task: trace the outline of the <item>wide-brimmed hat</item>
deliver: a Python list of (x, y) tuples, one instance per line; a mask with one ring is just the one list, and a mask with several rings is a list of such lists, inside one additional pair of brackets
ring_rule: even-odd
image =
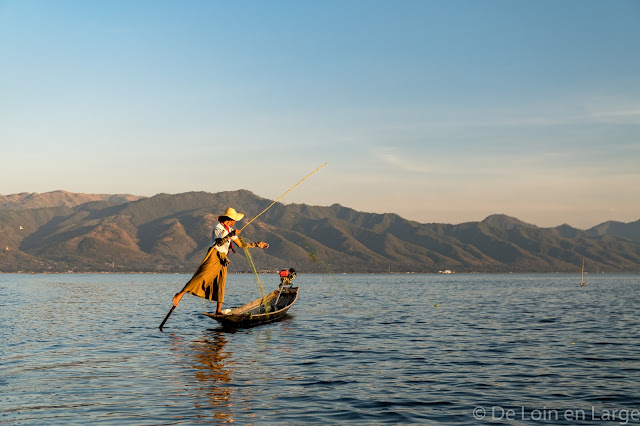
[(227, 217), (232, 220), (237, 221), (241, 220), (244, 216), (244, 214), (240, 213), (239, 213), (233, 208), (228, 208), (224, 214), (220, 216), (218, 216), (218, 221), (220, 221), (222, 217)]

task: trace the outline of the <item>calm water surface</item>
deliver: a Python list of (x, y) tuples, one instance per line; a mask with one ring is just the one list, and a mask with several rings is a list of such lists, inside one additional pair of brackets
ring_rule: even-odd
[[(201, 313), (215, 309), (212, 304), (187, 294), (161, 333), (157, 327), (171, 306), (171, 298), (189, 277), (185, 275), (38, 275), (4, 274), (0, 276), (0, 424), (212, 424), (230, 422), (245, 424), (299, 423), (441, 423), (472, 424), (497, 422), (522, 423), (584, 423), (607, 419), (615, 409), (615, 423), (637, 423), (640, 418), (640, 372), (639, 335), (640, 277), (636, 275), (588, 275), (589, 286), (580, 288), (578, 275), (298, 275), (301, 295), (285, 320), (246, 330), (226, 331)], [(253, 275), (230, 274), (226, 307), (237, 306), (258, 297)], [(277, 287), (278, 276), (260, 275), (266, 291)], [(577, 417), (567, 417), (567, 409), (576, 413)]]

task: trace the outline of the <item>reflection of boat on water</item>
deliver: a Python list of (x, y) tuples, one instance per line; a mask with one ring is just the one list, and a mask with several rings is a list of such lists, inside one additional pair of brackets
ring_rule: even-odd
[(293, 287), (293, 280), (296, 275), (296, 271), (292, 268), (280, 272), (281, 281), (279, 289), (273, 291), (263, 298), (259, 298), (242, 306), (234, 308), (225, 314), (219, 315), (212, 313), (203, 313), (219, 322), (224, 326), (231, 327), (250, 327), (276, 321), (284, 317), (287, 313), (290, 307), (296, 302), (298, 295), (299, 287)]

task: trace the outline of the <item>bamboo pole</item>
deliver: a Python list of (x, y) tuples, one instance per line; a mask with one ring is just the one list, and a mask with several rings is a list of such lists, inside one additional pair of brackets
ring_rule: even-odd
[(243, 226), (240, 230), (241, 231), (260, 216), (264, 213), (287, 194), (290, 192), (306, 179), (315, 173), (327, 164), (327, 163), (322, 164), (322, 165), (306, 176), (296, 184), (269, 205), (269, 206), (256, 216)]

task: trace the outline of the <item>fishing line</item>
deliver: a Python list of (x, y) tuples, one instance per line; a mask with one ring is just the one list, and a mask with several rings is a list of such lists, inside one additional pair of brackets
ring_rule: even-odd
[(240, 241), (248, 261), (252, 269), (257, 282), (257, 286), (262, 298), (265, 311), (265, 314), (269, 312), (268, 306), (264, 291), (255, 266), (251, 256), (249, 252), (249, 247), (245, 243), (243, 239), (238, 235), (239, 242)]
[(315, 173), (327, 164), (328, 163), (324, 163), (312, 172), (299, 181), (297, 184), (292, 187), (278, 198), (274, 201), (266, 208), (260, 213), (243, 226), (240, 230), (241, 231), (271, 207), (278, 201), (295, 188), (306, 179)]
[[(241, 231), (265, 212), (286, 195), (294, 189), (309, 177), (325, 166), (328, 163), (324, 163), (306, 176), (297, 183), (274, 201), (266, 208), (256, 216), (244, 225), (240, 230)], [(268, 308), (266, 299), (263, 288), (259, 279), (258, 274), (253, 261), (249, 252), (248, 248), (240, 236), (238, 236), (244, 250), (246, 256), (251, 266), (254, 273), (259, 290), (262, 297), (264, 306), (265, 308), (265, 312), (268, 312)]]
[[(310, 249), (310, 245), (308, 239), (306, 237), (303, 239), (305, 250), (309, 256), (312, 263), (318, 263), (329, 277), (329, 281), (335, 283), (339, 283), (342, 288), (351, 300), (351, 303), (370, 319), (375, 318), (372, 314), (361, 306), (356, 300), (355, 294), (351, 290), (343, 281), (335, 277), (329, 266), (317, 256), (317, 254)], [(304, 236), (305, 235), (300, 225), (299, 223), (296, 226), (300, 234)], [(291, 216), (295, 224), (295, 216), (292, 214)]]

